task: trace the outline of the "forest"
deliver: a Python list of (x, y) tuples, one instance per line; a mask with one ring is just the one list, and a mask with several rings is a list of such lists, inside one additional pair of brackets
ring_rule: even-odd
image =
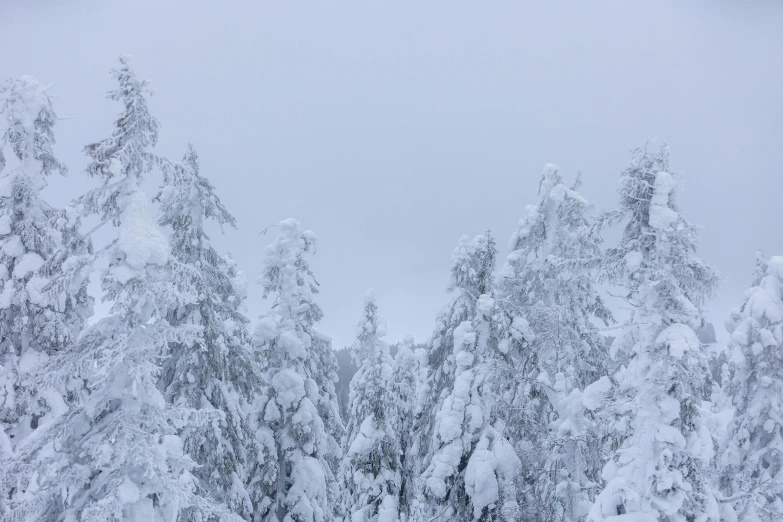
[[(51, 176), (69, 172), (54, 152), (58, 118), (50, 89), (31, 77), (0, 78), (0, 519), (4, 522), (334, 522), (773, 522), (783, 520), (783, 258), (758, 253), (744, 298), (724, 313), (727, 343), (708, 339), (704, 308), (722, 281), (718, 272), (698, 255), (699, 231), (677, 207), (678, 175), (666, 146), (651, 140), (632, 150), (626, 168), (618, 174), (615, 211), (600, 213), (580, 194), (581, 176), (567, 178), (556, 165), (546, 164), (538, 178), (537, 199), (518, 211), (521, 218), (511, 239), (500, 244), (490, 231), (475, 237), (462, 236), (454, 250), (442, 308), (426, 341), (386, 339), (382, 302), (368, 289), (351, 347), (340, 351), (320, 329), (319, 284), (309, 262), (319, 241), (315, 233), (290, 217), (267, 229), (261, 286), (269, 308), (259, 317), (247, 317), (247, 278), (233, 258), (213, 248), (206, 226), (237, 227), (236, 220), (220, 199), (192, 144), (175, 160), (155, 154), (160, 125), (148, 108), (149, 87), (122, 57), (111, 72), (116, 88), (107, 94), (119, 116), (105, 125), (106, 138), (83, 147), (89, 162), (86, 173), (68, 173), (78, 184), (98, 183), (63, 209), (50, 206), (41, 196)], [(97, 300), (112, 304), (104, 316), (93, 312)], [(147, 195), (140, 186), (151, 180), (160, 189)], [(96, 241), (96, 231), (109, 231), (110, 241)], [(98, 277), (100, 296), (87, 288)]]

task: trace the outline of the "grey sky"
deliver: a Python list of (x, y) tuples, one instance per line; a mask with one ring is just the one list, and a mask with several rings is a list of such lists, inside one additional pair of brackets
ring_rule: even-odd
[[(258, 0), (0, 1), (0, 76), (30, 74), (54, 86), (60, 117), (57, 151), (72, 170), (68, 179), (53, 181), (46, 197), (61, 205), (87, 187), (82, 145), (107, 136), (119, 107), (103, 97), (113, 87), (107, 71), (120, 53), (131, 54), (136, 72), (154, 82), (153, 112), (163, 124), (159, 152), (178, 160), (189, 140), (201, 151), (202, 167), (239, 221), (239, 230), (213, 236), (218, 248), (231, 250), (252, 281), (260, 272), (264, 247), (272, 238), (257, 235), (262, 227), (292, 215), (317, 233), (322, 243), (312, 265), (322, 286), (323, 328), (340, 345), (350, 342), (366, 288), (374, 286), (393, 341), (408, 333), (423, 341), (445, 299), (450, 255), (458, 237), (494, 228), (502, 251), (526, 204), (532, 203), (542, 165), (557, 162), (568, 177), (583, 169), (585, 194), (601, 211), (614, 208), (618, 175), (628, 159), (627, 150), (652, 135), (668, 142), (684, 185), (679, 202), (691, 221), (704, 225), (701, 254), (725, 275), (725, 285), (708, 309), (718, 328), (750, 282), (755, 248), (783, 255), (779, 222), (783, 181), (779, 158), (783, 136), (783, 6), (780, 2), (660, 1), (527, 2), (515, 1), (469, 2), (294, 2)], [(251, 283), (249, 309), (252, 319), (262, 308), (260, 291)]]

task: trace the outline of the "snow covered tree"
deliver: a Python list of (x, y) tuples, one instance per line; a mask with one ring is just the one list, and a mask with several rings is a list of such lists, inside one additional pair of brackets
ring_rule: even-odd
[(472, 321), (476, 314), (477, 298), (483, 294), (491, 294), (493, 283), (492, 279), (495, 267), (496, 249), (493, 237), (488, 233), (472, 240), (466, 235), (461, 236), (457, 246), (453, 252), (448, 290), (451, 294), (450, 301), (437, 317), (435, 330), (427, 343), (428, 375), (423, 391), (426, 395), (424, 402), (424, 410), (420, 417), (423, 425), (417, 430), (421, 438), (419, 446), (421, 453), (419, 460), (423, 471), (428, 465), (433, 453), (430, 444), (435, 428), (435, 415), (446, 396), (452, 389), (455, 376), (454, 332), (464, 321)]
[(334, 386), (336, 379), (336, 362), (330, 340), (314, 328), (324, 314), (313, 299), (318, 287), (305, 256), (314, 251), (316, 238), (313, 232), (303, 230), (297, 220), (287, 219), (278, 224), (279, 233), (276, 241), (267, 247), (264, 273), (260, 280), (266, 296), (275, 295), (270, 311), (260, 317), (254, 333), (254, 342), (260, 358), (267, 365), (263, 377), (267, 392), (265, 400), (259, 406), (265, 427), (260, 428), (268, 457), (261, 462), (265, 493), (257, 508), (256, 517), (269, 522), (321, 522), (334, 520), (337, 501), (334, 485), (334, 464), (341, 454), (337, 440), (342, 429)]
[(548, 425), (549, 435), (543, 442), (540, 449), (544, 455), (542, 467), (535, 489), (537, 493), (535, 505), (539, 508), (538, 519), (570, 522), (584, 520), (592, 504), (595, 490), (598, 486), (603, 459), (600, 431), (584, 406), (583, 392), (573, 384), (567, 375), (561, 372), (555, 375), (554, 382), (550, 382), (548, 375), (542, 373), (538, 380), (543, 386), (553, 411)]
[(344, 498), (343, 509), (345, 522), (395, 522), (399, 519), (398, 508), (401, 484), (401, 470), (399, 441), (395, 431), (395, 405), (389, 400), (394, 396), (389, 393), (392, 383), (393, 362), (389, 353), (389, 346), (380, 339), (386, 334), (385, 320), (379, 316), (374, 294), (370, 289), (365, 298), (363, 316), (357, 326), (357, 337), (353, 347), (353, 357), (359, 368), (350, 385), (350, 409), (343, 446), (345, 450), (341, 467), (341, 485)]
[(570, 189), (566, 186), (557, 166), (549, 164), (544, 168), (539, 185), (537, 203), (528, 207), (509, 243), (510, 252), (498, 279), (498, 290), (503, 310), (503, 325), (507, 335), (505, 343), (515, 346), (514, 321), (526, 320), (532, 336), (524, 349), (508, 346), (512, 350), (531, 355), (531, 365), (551, 375), (561, 372), (569, 373), (575, 387), (583, 388), (604, 374), (606, 356), (602, 339), (593, 321), (610, 322), (612, 317), (595, 287), (593, 268), (602, 260), (601, 240), (594, 228), (590, 204), (576, 191), (581, 183), (579, 177)]
[(727, 499), (734, 509), (737, 521), (746, 522), (771, 522), (783, 519), (783, 410), (780, 399), (783, 395), (783, 362), (780, 356), (783, 345), (783, 257), (773, 257), (767, 260), (760, 258), (753, 286), (745, 294), (746, 299), (740, 310), (735, 310), (727, 324), (730, 335), (730, 349), (732, 354), (733, 378), (727, 387), (736, 408), (736, 414), (729, 428), (729, 438), (720, 460), (722, 485)]
[[(45, 358), (62, 350), (73, 342), (80, 332), (91, 310), (92, 301), (86, 291), (86, 277), (67, 287), (50, 288), (64, 261), (89, 249), (89, 243), (78, 233), (79, 219), (73, 209), (56, 210), (40, 199), (48, 178), (55, 171), (65, 174), (67, 168), (53, 155), (54, 127), (57, 119), (48, 90), (31, 77), (0, 81), (0, 468), (11, 469), (4, 461), (12, 457), (14, 447), (22, 443), (54, 406), (46, 398), (49, 391), (25, 386), (25, 374), (33, 371)], [(2, 502), (14, 494), (14, 480), (10, 472), (0, 482), (0, 516), (3, 512)], [(3, 174), (6, 147), (11, 150), (12, 169)]]
[[(160, 201), (159, 225), (171, 228), (172, 263), (178, 263), (183, 275), (178, 281), (182, 292), (197, 298), (168, 309), (166, 317), (170, 326), (197, 325), (203, 333), (194, 343), (169, 343), (170, 355), (163, 365), (160, 384), (166, 400), (176, 406), (197, 409), (219, 410), (223, 416), (201, 426), (186, 425), (181, 432), (185, 450), (198, 465), (194, 473), (203, 489), (242, 518), (251, 520), (254, 503), (262, 499), (261, 480), (251, 481), (258, 457), (254, 431), (246, 412), (260, 388), (250, 347), (248, 320), (242, 312), (245, 295), (244, 275), (238, 272), (233, 261), (222, 256), (212, 247), (204, 227), (208, 219), (222, 225), (235, 226), (235, 220), (216, 195), (214, 187), (200, 172), (197, 152), (191, 145), (180, 164), (164, 163), (164, 184), (156, 199)], [(199, 513), (180, 514), (180, 520), (201, 520)]]
[(415, 348), (413, 337), (408, 336), (399, 344), (394, 360), (392, 377), (389, 391), (391, 398), (389, 399), (392, 430), (396, 434), (400, 457), (401, 480), (399, 498), (399, 519), (404, 522), (411, 520), (416, 512), (417, 498), (417, 484), (420, 466), (418, 461), (420, 437), (417, 431), (422, 427), (421, 416), (425, 406), (426, 393), (427, 359), (426, 351), (422, 348)]
[[(713, 521), (718, 520), (718, 507), (708, 479), (708, 469), (713, 453), (713, 444), (703, 418), (701, 400), (709, 373), (707, 358), (693, 329), (703, 324), (701, 305), (718, 284), (718, 274), (696, 256), (697, 240), (696, 228), (688, 223), (678, 210), (675, 200), (676, 182), (669, 169), (667, 147), (652, 151), (649, 145), (635, 150), (631, 162), (621, 175), (620, 209), (605, 217), (605, 223), (623, 223), (623, 233), (618, 245), (606, 251), (605, 275), (609, 282), (625, 289), (624, 299), (633, 306), (631, 317), (611, 347), (611, 356), (622, 365), (614, 377), (615, 389), (605, 393), (608, 398), (602, 414), (615, 431), (615, 449), (601, 475), (606, 482), (591, 509), (587, 521), (592, 522), (631, 520), (642, 522)], [(609, 380), (603, 379), (588, 388), (588, 396), (594, 396), (594, 387), (606, 388)]]
[(116, 121), (111, 137), (85, 146), (85, 152), (91, 160), (87, 168), (88, 175), (101, 179), (101, 187), (90, 191), (79, 199), (87, 215), (98, 214), (103, 222), (111, 221), (118, 226), (128, 195), (134, 193), (143, 180), (146, 174), (161, 164), (161, 159), (149, 149), (157, 144), (159, 123), (149, 112), (147, 98), (151, 93), (148, 82), (138, 78), (130, 67), (127, 56), (123, 56), (119, 58), (120, 66), (110, 71), (119, 84), (118, 89), (108, 92), (108, 99), (122, 102), (124, 109)]
[[(528, 519), (562, 520), (566, 513), (558, 506), (567, 500), (558, 497), (559, 484), (578, 480), (586, 484), (591, 481), (585, 476), (567, 478), (564, 466), (571, 463), (559, 452), (566, 449), (557, 434), (564, 420), (557, 417), (566, 412), (559, 407), (574, 389), (580, 390), (605, 373), (607, 355), (595, 322), (609, 323), (612, 317), (595, 287), (595, 268), (602, 259), (601, 240), (594, 226), (591, 206), (577, 191), (580, 185), (579, 177), (571, 187), (566, 186), (557, 165), (545, 165), (540, 180), (536, 205), (529, 205), (509, 243), (510, 252), (498, 277), (498, 294), (501, 334), (500, 349), (513, 363), (503, 367), (513, 372), (505, 378), (517, 388), (510, 406), (514, 412), (509, 421), (509, 437), (518, 444), (523, 459), (525, 485), (523, 501)], [(555, 391), (548, 379), (561, 375), (558, 384), (569, 388)], [(569, 505), (583, 504), (584, 500), (568, 499)], [(588, 495), (589, 489), (579, 489), (581, 495)]]
[[(167, 404), (158, 387), (161, 360), (167, 355), (169, 343), (194, 344), (202, 333), (198, 324), (171, 325), (167, 320), (167, 311), (195, 302), (197, 296), (181, 292), (177, 281), (183, 274), (169, 259), (169, 245), (148, 214), (146, 196), (137, 188), (143, 174), (151, 167), (147, 147), (156, 141), (156, 125), (147, 111), (143, 96), (144, 83), (136, 79), (123, 58), (120, 69), (113, 71), (121, 86), (108, 97), (124, 101), (125, 111), (117, 121), (113, 137), (86, 148), (92, 160), (87, 171), (102, 177), (103, 185), (81, 199), (87, 210), (119, 226), (118, 238), (103, 249), (109, 253), (109, 265), (101, 277), (105, 299), (113, 301), (110, 314), (84, 333), (76, 343), (47, 359), (33, 381), (41, 389), (68, 390), (66, 397), (50, 392), (51, 413), (18, 451), (11, 474), (19, 478), (9, 520), (95, 521), (167, 521), (175, 519), (180, 510), (196, 505), (199, 511), (229, 520), (234, 517), (202, 496), (190, 471), (194, 466), (176, 432), (185, 424), (209, 421), (209, 415)], [(63, 277), (74, 275), (70, 267)]]
[[(432, 428), (424, 432), (430, 439), (422, 476), (424, 517), (467, 521), (516, 520), (519, 514), (514, 483), (520, 462), (504, 434), (505, 424), (497, 406), (496, 391), (504, 386), (497, 381), (496, 360), (491, 354), (497, 351), (497, 331), (494, 317), (496, 312), (492, 286), (492, 277), (496, 250), (491, 236), (479, 236), (472, 241), (463, 236), (453, 258), (452, 287), (461, 291), (442, 315), (431, 354), (441, 358), (441, 366), (431, 366), (431, 391), (443, 386), (441, 393), (430, 395), (432, 402)], [(451, 347), (451, 354), (442, 353), (443, 343)], [(452, 338), (439, 337), (445, 330)], [(455, 325), (449, 321), (461, 320)]]

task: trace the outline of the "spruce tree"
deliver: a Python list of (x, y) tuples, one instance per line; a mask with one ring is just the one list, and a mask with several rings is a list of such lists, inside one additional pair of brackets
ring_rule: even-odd
[[(108, 98), (123, 101), (124, 109), (110, 138), (88, 146), (86, 151), (91, 160), (87, 171), (100, 177), (103, 184), (80, 199), (87, 213), (95, 213), (118, 227), (118, 237), (101, 251), (107, 253), (109, 267), (101, 274), (104, 298), (113, 301), (109, 315), (90, 328), (71, 346), (47, 360), (33, 383), (44, 388), (67, 388), (75, 401), (47, 425), (47, 432), (26, 445), (16, 461), (18, 477), (28, 472), (23, 494), (18, 496), (11, 519), (26, 517), (39, 520), (96, 522), (137, 520), (166, 521), (175, 519), (180, 510), (196, 505), (200, 511), (229, 520), (234, 517), (202, 496), (190, 471), (194, 466), (176, 432), (187, 423), (209, 422), (211, 416), (167, 404), (158, 387), (161, 360), (167, 355), (169, 343), (194, 344), (202, 333), (198, 324), (171, 325), (166, 318), (167, 311), (196, 301), (196, 295), (183, 293), (176, 281), (183, 275), (170, 260), (169, 245), (147, 212), (147, 197), (138, 188), (145, 174), (159, 161), (147, 148), (157, 140), (157, 124), (146, 109), (146, 83), (137, 79), (124, 58), (113, 73), (120, 85)], [(76, 272), (70, 267), (62, 277), (72, 277)]]
[(350, 409), (343, 446), (345, 450), (341, 467), (341, 485), (344, 498), (343, 509), (345, 522), (396, 522), (399, 518), (398, 512), (401, 483), (401, 469), (399, 441), (395, 430), (395, 405), (391, 400), (393, 363), (386, 343), (381, 340), (386, 334), (385, 320), (379, 316), (374, 294), (370, 289), (365, 298), (363, 315), (357, 326), (357, 338), (353, 347), (353, 357), (359, 369), (351, 381), (350, 390)]
[(402, 521), (415, 520), (414, 515), (417, 511), (417, 488), (420, 465), (418, 460), (420, 453), (418, 446), (421, 440), (418, 431), (422, 427), (421, 416), (425, 406), (427, 366), (425, 349), (416, 347), (412, 336), (406, 336), (398, 346), (394, 359), (391, 383), (388, 392), (390, 396), (389, 414), (391, 418), (392, 431), (395, 435), (400, 454), (399, 458), (400, 462), (401, 476), (399, 498), (399, 516)]
[(498, 401), (498, 392), (507, 386), (498, 379), (503, 375), (496, 371), (498, 360), (498, 333), (495, 320), (496, 310), (491, 283), (496, 252), (492, 236), (477, 236), (472, 242), (463, 237), (455, 253), (452, 273), (454, 286), (462, 289), (464, 306), (472, 313), (452, 329), (450, 343), (453, 349), (446, 359), (452, 374), (443, 375), (446, 386), (436, 399), (429, 436), (428, 457), (421, 479), (425, 501), (424, 516), (466, 521), (515, 520), (519, 515), (515, 482), (520, 462), (506, 437), (502, 401)]
[[(66, 286), (55, 283), (64, 262), (89, 251), (89, 242), (78, 233), (79, 216), (72, 208), (61, 210), (53, 208), (42, 200), (41, 193), (53, 172), (66, 173), (66, 167), (53, 155), (54, 129), (57, 119), (48, 90), (30, 76), (12, 80), (0, 80), (0, 430), (0, 468), (5, 469), (0, 481), (0, 519), (11, 509), (3, 506), (17, 502), (30, 476), (14, 473), (20, 467), (13, 459), (25, 444), (26, 439), (67, 409), (64, 389), (41, 388), (30, 385), (29, 378), (47, 358), (60, 352), (72, 344), (80, 333), (91, 311), (92, 300), (87, 293), (86, 272)], [(4, 149), (10, 150), (11, 164), (6, 164)]]
[(729, 426), (729, 437), (721, 456), (721, 483), (725, 497), (724, 502), (733, 508), (737, 520), (741, 522), (770, 522), (783, 519), (783, 418), (780, 401), (783, 396), (783, 363), (779, 357), (783, 346), (783, 257), (773, 257), (768, 260), (759, 258), (753, 285), (745, 294), (745, 302), (739, 310), (734, 311), (727, 325), (730, 335), (729, 348), (732, 354), (732, 378), (726, 388), (734, 403), (736, 414)]
[[(702, 414), (701, 399), (707, 392), (708, 362), (694, 331), (704, 323), (700, 305), (719, 283), (716, 272), (696, 256), (697, 240), (696, 228), (688, 223), (679, 211), (675, 201), (677, 183), (669, 168), (669, 155), (666, 146), (654, 151), (649, 143), (645, 147), (635, 150), (630, 165), (621, 173), (620, 209), (605, 218), (606, 223), (623, 223), (623, 232), (619, 244), (606, 252), (605, 274), (609, 282), (624, 288), (624, 298), (633, 308), (631, 316), (611, 347), (611, 356), (622, 366), (614, 376), (615, 388), (607, 392), (609, 399), (604, 411), (606, 421), (615, 431), (616, 448), (602, 472), (605, 484), (586, 518), (591, 522), (614, 520), (616, 516), (642, 521), (672, 522), (686, 520), (717, 521), (718, 509), (707, 474), (714, 448)], [(605, 388), (608, 381), (602, 380), (591, 386)]]
[[(563, 416), (574, 414), (563, 402), (575, 390), (581, 390), (605, 373), (607, 356), (603, 340), (596, 326), (597, 322), (610, 323), (612, 317), (595, 286), (595, 269), (602, 259), (601, 240), (595, 227), (591, 206), (577, 191), (581, 183), (579, 177), (569, 188), (557, 166), (548, 164), (540, 177), (537, 204), (529, 205), (509, 243), (509, 253), (498, 279), (501, 338), (500, 348), (514, 363), (503, 367), (516, 373), (507, 377), (517, 388), (508, 425), (509, 436), (518, 443), (523, 458), (525, 486), (522, 499), (530, 520), (567, 520), (566, 516), (579, 518), (587, 513), (566, 515), (567, 506), (584, 505), (589, 502), (589, 484), (598, 480), (598, 475), (588, 476), (583, 467), (568, 469), (577, 463), (562, 452), (580, 452), (596, 445), (597, 440), (573, 447), (574, 441), (588, 434), (584, 432), (577, 437), (571, 432), (562, 430)], [(570, 496), (576, 491), (583, 498), (575, 499)], [(595, 471), (596, 464), (592, 463), (589, 471)]]
[[(170, 354), (164, 363), (160, 383), (166, 400), (175, 406), (220, 411), (221, 418), (201, 426), (186, 425), (180, 433), (186, 451), (198, 465), (194, 472), (202, 488), (234, 513), (250, 521), (254, 504), (262, 499), (261, 482), (252, 480), (258, 457), (254, 431), (246, 412), (260, 389), (250, 348), (248, 320), (242, 312), (245, 295), (244, 281), (234, 262), (218, 253), (211, 245), (204, 226), (210, 219), (221, 226), (236, 226), (235, 219), (219, 200), (212, 183), (200, 173), (197, 151), (190, 145), (183, 159), (179, 164), (164, 163), (164, 183), (156, 199), (160, 202), (160, 225), (171, 229), (172, 261), (184, 275), (178, 280), (180, 291), (197, 298), (168, 309), (166, 317), (170, 326), (197, 325), (202, 333), (195, 343), (169, 343)], [(180, 516), (180, 520), (201, 520), (201, 514), (191, 511)]]
[(435, 329), (427, 344), (427, 378), (422, 391), (424, 408), (420, 418), (422, 425), (418, 428), (421, 472), (427, 467), (432, 456), (431, 440), (435, 429), (435, 415), (444, 399), (453, 386), (456, 365), (454, 351), (454, 332), (459, 325), (466, 321), (472, 321), (475, 316), (477, 300), (480, 295), (491, 292), (496, 254), (496, 249), (493, 237), (489, 233), (484, 236), (477, 236), (474, 241), (465, 235), (459, 237), (458, 245), (453, 252), (448, 290), (451, 294), (449, 302), (438, 315)]
[(278, 224), (278, 238), (266, 248), (264, 273), (260, 280), (265, 296), (274, 295), (274, 301), (270, 310), (259, 319), (254, 334), (254, 342), (259, 358), (267, 364), (262, 376), (267, 391), (260, 407), (266, 456), (260, 463), (263, 469), (259, 472), (264, 482), (264, 496), (257, 507), (256, 517), (269, 522), (327, 522), (334, 519), (338, 493), (334, 485), (334, 466), (341, 453), (336, 439), (341, 435), (341, 424), (334, 386), (336, 379), (336, 362), (330, 340), (316, 329), (316, 324), (323, 316), (321, 309), (314, 301), (317, 285), (305, 256), (314, 252), (316, 237), (313, 232), (303, 230), (296, 220), (288, 219)]

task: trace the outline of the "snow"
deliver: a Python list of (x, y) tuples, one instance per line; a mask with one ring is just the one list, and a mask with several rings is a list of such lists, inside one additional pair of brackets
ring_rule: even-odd
[(25, 286), (29, 302), (35, 305), (42, 306), (45, 302), (46, 295), (44, 289), (48, 283), (46, 279), (36, 276), (32, 276)]
[(687, 351), (699, 351), (700, 347), (700, 342), (692, 328), (687, 325), (680, 323), (674, 323), (662, 331), (658, 336), (655, 342), (656, 345), (667, 347), (671, 356), (680, 359)]
[(471, 500), (473, 506), (475, 519), (479, 518), (484, 508), (497, 502), (499, 498), (499, 487), (495, 471), (499, 465), (494, 453), (488, 449), (489, 442), (486, 437), (482, 437), (472, 454), (466, 468), (465, 475), (465, 489)]
[(21, 256), (25, 253), (25, 249), (24, 245), (20, 236), (16, 235), (12, 235), (3, 240), (1, 248), (2, 252), (9, 256), (15, 258)]
[(629, 273), (633, 273), (637, 271), (640, 267), (643, 260), (643, 256), (641, 252), (635, 251), (631, 251), (625, 255), (624, 259), (626, 264), (626, 268)]
[(136, 502), (140, 497), (140, 491), (138, 487), (127, 475), (117, 489), (117, 497), (121, 504), (131, 504)]
[(368, 454), (377, 444), (377, 439), (384, 435), (376, 429), (373, 417), (369, 416), (361, 423), (359, 432), (354, 440), (351, 444), (348, 450), (348, 454), (355, 455)]
[(276, 392), (276, 401), (284, 410), (292, 407), (293, 405), (298, 404), (305, 395), (305, 389), (303, 377), (292, 369), (281, 369), (272, 378), (271, 383)]
[(3, 214), (0, 218), (0, 235), (8, 235), (11, 231), (11, 216), (8, 214)]
[(591, 411), (595, 411), (602, 407), (605, 402), (608, 395), (612, 388), (612, 381), (606, 376), (602, 376), (600, 379), (586, 387), (582, 394), (581, 399), (582, 403), (587, 410)]
[(48, 358), (46, 354), (30, 348), (23, 353), (18, 362), (17, 370), (21, 373), (26, 373), (33, 370), (39, 366)]
[(676, 183), (673, 177), (668, 172), (659, 172), (656, 176), (653, 189), (653, 194), (650, 201), (649, 225), (654, 228), (662, 230), (668, 229), (679, 217), (676, 211), (669, 207), (670, 193), (674, 190)]
[(396, 496), (386, 495), (383, 499), (378, 509), (376, 522), (398, 522), (398, 500)]
[(148, 211), (148, 201), (145, 193), (137, 190), (130, 194), (127, 201), (127, 205), (122, 215), (119, 231), (118, 249), (125, 254), (125, 263), (133, 269), (139, 271), (144, 269), (148, 264), (161, 265), (166, 264), (170, 252), (168, 242), (152, 219)]
[(34, 271), (41, 267), (44, 263), (43, 257), (34, 252), (26, 252), (16, 261), (13, 272), (13, 277), (16, 279), (24, 279), (29, 273)]

